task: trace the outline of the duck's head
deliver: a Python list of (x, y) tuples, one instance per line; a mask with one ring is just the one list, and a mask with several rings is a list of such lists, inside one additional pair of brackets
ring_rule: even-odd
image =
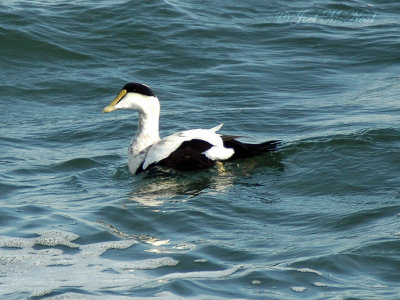
[(136, 109), (140, 111), (145, 112), (151, 109), (153, 110), (159, 108), (159, 103), (157, 98), (152, 90), (147, 85), (139, 83), (132, 82), (126, 84), (119, 92), (118, 94), (110, 104), (103, 109), (103, 112), (106, 113), (121, 109)]

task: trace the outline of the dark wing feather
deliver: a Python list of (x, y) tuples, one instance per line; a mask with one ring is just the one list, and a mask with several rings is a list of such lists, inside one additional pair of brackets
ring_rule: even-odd
[[(196, 170), (208, 168), (214, 166), (215, 163), (216, 162), (206, 157), (203, 153), (212, 147), (213, 145), (203, 140), (197, 139), (192, 140), (183, 142), (179, 147), (166, 158), (158, 162), (152, 164), (148, 166), (146, 170), (152, 167), (157, 166), (164, 166), (166, 167), (184, 171)], [(136, 172), (136, 174), (143, 172), (143, 163)]]
[(244, 158), (256, 156), (261, 155), (267, 152), (276, 151), (278, 147), (282, 142), (278, 140), (273, 140), (265, 142), (258, 144), (250, 144), (237, 141), (235, 136), (222, 136), (223, 141), (225, 148), (234, 148), (234, 154), (229, 160), (240, 158)]

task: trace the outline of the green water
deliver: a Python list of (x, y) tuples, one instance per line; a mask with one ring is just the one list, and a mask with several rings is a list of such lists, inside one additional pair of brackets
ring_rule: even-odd
[[(399, 99), (400, 71), (399, 5), (392, 1), (333, 1), (322, 4), (316, 1), (235, 3), (224, 1), (203, 1), (193, 4), (176, 1), (100, 1), (3, 1), (0, 5), (0, 293), (2, 299), (124, 299), (137, 298), (188, 299), (397, 299), (400, 292), (400, 178), (400, 104)], [(166, 170), (133, 176), (128, 172), (126, 151), (136, 127), (137, 117), (134, 112), (100, 113), (123, 85), (131, 80), (151, 85), (161, 102), (161, 136), (191, 128), (210, 128), (224, 122), (221, 133), (242, 136), (247, 143), (281, 138), (283, 145), (278, 153), (225, 164), (225, 173), (214, 169), (192, 173), (179, 173)]]

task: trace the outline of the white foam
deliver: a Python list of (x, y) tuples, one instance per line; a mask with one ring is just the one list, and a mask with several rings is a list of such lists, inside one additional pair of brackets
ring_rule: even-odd
[(147, 252), (159, 254), (166, 253), (183, 253), (193, 249), (197, 246), (194, 244), (188, 243), (175, 245), (171, 248), (159, 247), (164, 245), (169, 244), (170, 240), (168, 239), (166, 240), (156, 240), (152, 242), (145, 241), (148, 243), (160, 248), (154, 248), (146, 250), (145, 251)]
[(307, 289), (304, 287), (291, 287), (292, 290), (296, 292), (303, 292)]
[(236, 266), (234, 267), (220, 271), (205, 271), (193, 272), (177, 273), (173, 273), (162, 276), (158, 279), (163, 281), (176, 279), (185, 278), (185, 279), (190, 278), (222, 278), (230, 275), (234, 273), (239, 269), (242, 267), (240, 266)]
[(79, 247), (81, 249), (81, 253), (80, 255), (86, 258), (89, 257), (96, 257), (101, 255), (110, 249), (120, 249), (120, 250), (128, 248), (135, 244), (137, 244), (137, 242), (133, 240), (122, 240), (120, 241), (104, 242), (86, 245), (83, 245)]
[[(42, 296), (62, 287), (83, 287), (89, 290), (97, 290), (107, 288), (117, 288), (147, 283), (141, 276), (132, 276), (131, 270), (155, 269), (166, 266), (174, 266), (179, 262), (169, 257), (158, 258), (136, 261), (118, 261), (101, 257), (108, 249), (126, 249), (137, 243), (133, 240), (126, 240), (106, 242), (84, 245), (78, 245), (70, 242), (80, 237), (72, 233), (60, 231), (50, 231), (33, 238), (22, 238), (0, 237), (0, 261), (2, 266), (0, 276), (0, 284), (2, 288), (2, 294), (8, 294), (25, 292), (32, 296)], [(69, 254), (60, 249), (55, 248), (35, 249), (34, 245), (39, 245), (51, 247), (56, 246), (63, 246), (80, 250)]]
[(370, 287), (373, 287), (371, 288), (381, 289), (388, 288), (388, 286), (381, 284), (377, 284)]
[(190, 243), (186, 243), (182, 244), (179, 244), (173, 247), (174, 249), (181, 250), (192, 250), (197, 247), (195, 246), (197, 245)]
[[(129, 256), (126, 260), (121, 260), (121, 256), (116, 260), (104, 257), (104, 253), (112, 248), (122, 250), (127, 249), (136, 244), (136, 240), (130, 239), (125, 240), (104, 242), (85, 245), (81, 245), (71, 242), (80, 237), (72, 233), (61, 231), (49, 231), (32, 238), (0, 237), (0, 277), (1, 295), (8, 295), (16, 293), (25, 294), (29, 297), (48, 295), (55, 290), (60, 290), (64, 288), (76, 288), (81, 289), (88, 293), (93, 293), (94, 297), (77, 293), (66, 293), (48, 299), (108, 299), (98, 294), (104, 291), (117, 290), (128, 290), (145, 285), (151, 284), (152, 286), (162, 284), (167, 281), (184, 278), (223, 278), (235, 273), (241, 266), (237, 266), (221, 271), (205, 271), (178, 273), (170, 273), (160, 277), (157, 273), (153, 275), (149, 271), (145, 273), (141, 270), (151, 270), (163, 267), (174, 267), (180, 262), (170, 257), (162, 257), (132, 261)], [(124, 297), (112, 296), (116, 299), (125, 299)], [(62, 246), (67, 248), (54, 248), (54, 246)], [(44, 246), (37, 249), (37, 245)]]
[(73, 248), (74, 247), (80, 247), (76, 244), (70, 242), (76, 240), (79, 236), (73, 233), (62, 231), (54, 230), (52, 231), (42, 233), (39, 237), (33, 239), (34, 243), (39, 245), (48, 246), (53, 246), (60, 245), (69, 247)]
[(324, 283), (320, 282), (314, 282), (313, 285), (319, 287), (326, 287), (328, 286)]
[(9, 247), (10, 248), (20, 248), (33, 247), (34, 245), (53, 246), (58, 245), (65, 246), (73, 248), (78, 246), (78, 245), (70, 242), (80, 237), (78, 235), (68, 232), (54, 230), (40, 234), (38, 237), (30, 238), (12, 238), (0, 236), (0, 247), (5, 248)]
[(308, 268), (301, 268), (296, 270), (303, 273), (314, 273), (318, 275), (322, 276), (322, 273), (316, 270), (315, 270)]
[(322, 276), (322, 273), (316, 270), (309, 268), (298, 268), (300, 269), (290, 267), (272, 266), (267, 268), (274, 270), (291, 271), (296, 271), (304, 273), (312, 273), (316, 274), (320, 276)]
[(169, 244), (170, 240), (168, 239), (164, 240), (158, 240), (153, 242), (152, 245), (155, 246), (159, 246)]
[(153, 253), (158, 254), (168, 254), (175, 253), (175, 251), (171, 251), (170, 249), (161, 248), (163, 249), (156, 248), (152, 248), (152, 249), (145, 250), (145, 252)]
[(137, 261), (134, 263), (125, 263), (121, 265), (121, 268), (125, 269), (136, 270), (143, 270), (156, 269), (161, 267), (170, 266), (174, 266), (178, 264), (178, 261), (175, 260), (169, 257), (165, 257), (163, 258), (147, 259), (139, 261)]

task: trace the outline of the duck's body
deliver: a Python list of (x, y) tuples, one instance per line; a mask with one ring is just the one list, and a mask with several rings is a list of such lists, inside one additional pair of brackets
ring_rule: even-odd
[(159, 131), (159, 121), (160, 109), (159, 100), (148, 86), (137, 83), (128, 83), (123, 88), (109, 106), (105, 107), (103, 112), (109, 112), (120, 109), (135, 109), (139, 111), (139, 119), (137, 132), (133, 139), (128, 151), (128, 163), (129, 169), (132, 174), (137, 174), (158, 165), (180, 170), (194, 170), (208, 168), (214, 166), (216, 162), (259, 155), (266, 152), (275, 150), (279, 144), (279, 141), (271, 141), (260, 144), (247, 144), (237, 141), (234, 136), (222, 136), (216, 133), (222, 126), (222, 124), (216, 127), (209, 129), (196, 129), (179, 132), (164, 138), (160, 140)]

